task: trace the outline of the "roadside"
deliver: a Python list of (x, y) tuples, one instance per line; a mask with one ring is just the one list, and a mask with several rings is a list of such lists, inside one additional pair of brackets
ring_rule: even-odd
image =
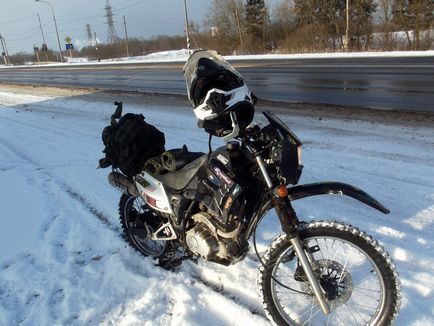
[[(385, 51), (363, 52), (343, 52), (321, 53), (278, 54), (246, 55), (229, 55), (223, 57), (228, 61), (260, 60), (288, 60), (311, 59), (322, 59), (369, 58), (395, 58), (434, 57), (434, 50), (427, 50), (425, 51)], [(20, 68), (43, 67), (64, 67), (94, 65), (104, 66), (111, 65), (133, 64), (146, 63), (185, 63), (192, 51), (193, 50), (182, 49), (180, 50), (175, 50), (152, 53), (144, 56), (126, 57), (98, 60), (89, 60), (86, 58), (79, 58), (71, 59), (66, 63), (48, 63), (20, 65), (14, 66), (0, 64), (0, 68), (11, 68), (16, 67)]]
[[(346, 121), (351, 121), (355, 120), (393, 124), (401, 124), (405, 126), (421, 126), (434, 127), (434, 113), (426, 112), (417, 112), (409, 110), (387, 110), (367, 108), (352, 106), (326, 105), (322, 104), (282, 102), (278, 101), (259, 100), (256, 106), (256, 111), (261, 111), (270, 110), (276, 113), (291, 114), (302, 116), (313, 116), (320, 120), (326, 118), (337, 118)], [(10, 92), (17, 92), (32, 95), (46, 95), (56, 97), (63, 97), (80, 96), (91, 101), (112, 99), (117, 95), (125, 101), (135, 105), (144, 105), (149, 104), (158, 105), (175, 106), (191, 108), (191, 106), (186, 95), (144, 92), (113, 91), (94, 88), (61, 87), (55, 86), (41, 86), (12, 84), (8, 84), (0, 82), (0, 90), (4, 90)]]

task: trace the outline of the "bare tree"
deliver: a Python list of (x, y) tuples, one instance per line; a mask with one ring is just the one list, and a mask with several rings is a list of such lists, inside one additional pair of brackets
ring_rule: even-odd
[(350, 35), (354, 41), (353, 48), (360, 50), (366, 50), (370, 46), (373, 27), (373, 13), (376, 11), (377, 5), (373, 0), (356, 0), (351, 2), (353, 4), (350, 8), (350, 23), (351, 27), (350, 31)]
[(393, 21), (393, 9), (395, 0), (379, 0), (378, 3), (379, 12), (379, 16), (381, 20), (381, 30), (382, 34), (381, 39), (381, 45), (380, 45), (382, 49), (391, 50), (395, 49), (396, 45), (396, 41), (393, 35), (394, 26)]
[(210, 31), (213, 30), (213, 36), (216, 42), (214, 42), (214, 48), (219, 50), (224, 53), (229, 53), (242, 47), (243, 41), (244, 26), (243, 26), (241, 17), (244, 15), (244, 8), (242, 0), (213, 0), (206, 20), (205, 25)]
[(292, 6), (292, 0), (284, 0), (278, 4), (274, 10), (272, 16), (272, 20), (275, 30), (281, 34), (280, 37), (289, 35), (293, 31), (294, 25), (294, 14)]
[(295, 22), (298, 30), (303, 32), (305, 36), (312, 44), (317, 49), (325, 49), (336, 50), (337, 48), (341, 48), (342, 38), (345, 28), (345, 14), (346, 4), (345, 0), (294, 0), (294, 6)]
[[(418, 50), (422, 48), (421, 43), (421, 32), (423, 31), (428, 42), (428, 47), (430, 47), (430, 35), (429, 31), (432, 27), (433, 19), (433, 13), (434, 5), (432, 0), (396, 0), (394, 6), (394, 18), (397, 25), (405, 31), (409, 48)], [(412, 34), (412, 38), (410, 34)]]
[(284, 0), (277, 4), (272, 11), (271, 16), (270, 29), (269, 33), (269, 37), (275, 49), (281, 49), (285, 48), (289, 50), (291, 47), (288, 41), (295, 29), (294, 10), (293, 12), (292, 0)]

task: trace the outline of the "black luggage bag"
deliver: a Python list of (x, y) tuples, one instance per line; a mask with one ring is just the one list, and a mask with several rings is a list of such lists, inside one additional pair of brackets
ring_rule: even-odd
[(111, 125), (104, 128), (102, 135), (102, 139), (105, 146), (104, 152), (106, 157), (100, 160), (100, 167), (104, 168), (112, 165), (115, 168), (119, 168), (126, 176), (131, 177), (139, 173), (143, 170), (145, 161), (152, 157), (156, 156), (165, 151), (165, 140), (164, 133), (160, 131), (155, 127), (145, 122), (143, 114), (138, 114), (128, 113), (122, 116), (122, 102), (114, 102), (117, 107), (115, 112), (111, 118)]

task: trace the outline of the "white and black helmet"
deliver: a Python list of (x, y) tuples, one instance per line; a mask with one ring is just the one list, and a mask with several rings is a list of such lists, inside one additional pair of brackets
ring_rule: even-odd
[(254, 107), (255, 97), (245, 84), (242, 77), (233, 67), (214, 51), (206, 50), (201, 50), (193, 53), (188, 60), (184, 67), (184, 74), (187, 84), (188, 97), (193, 107), (193, 110), (198, 120), (198, 126), (205, 129), (210, 134), (221, 137), (225, 140), (229, 140), (242, 135), (246, 127), (252, 122), (254, 114)]

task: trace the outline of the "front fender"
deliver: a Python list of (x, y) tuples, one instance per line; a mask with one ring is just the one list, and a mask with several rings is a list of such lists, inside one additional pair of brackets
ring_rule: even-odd
[[(358, 188), (348, 184), (339, 182), (322, 182), (318, 183), (314, 183), (295, 186), (288, 189), (288, 197), (291, 201), (301, 199), (306, 197), (331, 194), (334, 195), (345, 195), (353, 198), (367, 205), (376, 209), (385, 214), (389, 214), (391, 212), (374, 198), (365, 192)], [(252, 222), (249, 226), (247, 233), (248, 237), (250, 237), (267, 212), (272, 208), (271, 200), (264, 198), (261, 209), (255, 216)]]
[(291, 200), (296, 200), (301, 199), (306, 197), (330, 194), (337, 195), (343, 195), (351, 197), (371, 207), (376, 209), (385, 214), (389, 214), (391, 212), (374, 198), (365, 192), (358, 188), (348, 184), (339, 182), (321, 182), (319, 183), (314, 183), (295, 186), (288, 189), (288, 198)]

